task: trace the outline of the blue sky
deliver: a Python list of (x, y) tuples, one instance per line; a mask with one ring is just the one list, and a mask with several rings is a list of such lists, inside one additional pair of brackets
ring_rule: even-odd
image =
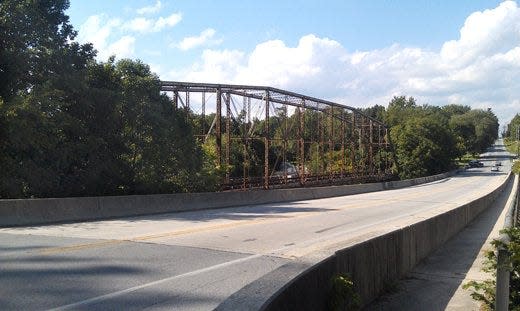
[(443, 1), (265, 1), (155, 0), (98, 1), (71, 0), (70, 8), (67, 12), (71, 22), (79, 33), (77, 40), (83, 42), (93, 42), (101, 61), (113, 54), (118, 58), (142, 59), (164, 80), (174, 80), (268, 85), (327, 99), (357, 107), (364, 107), (377, 104), (385, 105), (396, 95), (414, 96), (420, 104), (443, 105), (453, 103), (469, 105), (475, 108), (492, 108), (504, 124), (520, 110), (520, 24), (520, 9), (515, 1), (471, 0)]

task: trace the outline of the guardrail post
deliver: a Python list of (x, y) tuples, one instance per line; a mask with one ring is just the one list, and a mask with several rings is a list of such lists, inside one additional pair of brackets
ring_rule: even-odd
[(496, 282), (495, 305), (495, 310), (500, 311), (507, 311), (509, 304), (509, 286), (510, 274), (509, 253), (507, 249), (502, 246), (498, 248), (497, 257), (497, 277)]

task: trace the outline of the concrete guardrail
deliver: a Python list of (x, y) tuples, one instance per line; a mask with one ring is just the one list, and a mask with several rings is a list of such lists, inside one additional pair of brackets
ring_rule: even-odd
[(189, 193), (121, 196), (85, 197), (63, 198), (22, 199), (8, 199), (0, 200), (0, 227), (17, 226), (104, 219), (112, 218), (198, 210), (292, 201), (314, 199), (355, 194), (401, 188), (434, 181), (447, 178), (456, 172), (449, 172), (443, 174), (407, 180), (377, 183), (322, 187), (285, 189), (205, 193)]
[[(509, 307), (510, 286), (509, 282), (510, 278), (510, 255), (506, 245), (510, 244), (510, 239), (508, 233), (501, 233), (499, 239), (503, 244), (498, 246), (497, 253), (497, 265), (496, 280), (495, 303), (495, 311), (507, 311)], [(516, 223), (519, 201), (519, 196), (518, 192), (519, 188), (519, 176), (516, 174), (512, 194), (508, 203), (508, 209), (504, 223), (504, 229), (511, 228), (519, 225)]]
[(389, 284), (401, 278), (429, 254), (447, 241), (461, 230), (483, 211), (492, 204), (511, 180), (513, 175), (510, 173), (509, 177), (495, 190), (483, 197), (439, 215), (361, 242), (340, 250), (316, 263), (315, 258), (303, 258), (298, 261), (288, 263), (246, 286), (231, 296), (220, 305), (216, 310), (325, 310), (330, 299), (331, 281), (335, 275), (349, 275), (354, 283), (355, 289), (359, 295), (363, 306), (367, 305), (381, 294)]

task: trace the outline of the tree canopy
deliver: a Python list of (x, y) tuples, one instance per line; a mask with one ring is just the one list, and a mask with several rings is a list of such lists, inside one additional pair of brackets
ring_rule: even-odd
[(391, 137), (394, 144), (401, 178), (410, 178), (435, 174), (447, 171), (455, 167), (454, 160), (466, 154), (476, 154), (480, 153), (493, 144), (498, 136), (498, 120), (491, 110), (481, 110), (459, 105), (448, 105), (441, 108), (427, 105), (418, 106), (414, 98), (401, 96), (393, 98), (389, 104), (385, 114), (385, 120), (390, 127)]
[[(225, 168), (219, 166), (214, 145), (209, 138), (204, 145), (197, 142), (193, 133), (209, 127), (209, 116), (196, 116), (193, 112), (175, 108), (166, 95), (161, 94), (159, 78), (142, 61), (126, 59), (116, 61), (114, 56), (102, 63), (96, 60), (96, 52), (91, 44), (80, 44), (74, 41), (76, 34), (65, 12), (69, 6), (68, 0), (2, 0), (0, 4), (0, 123), (0, 198), (49, 197), (156, 193), (211, 190), (216, 189), (223, 172), (233, 175), (248, 170), (252, 175), (261, 176), (265, 159), (263, 143), (257, 140), (245, 146), (230, 145), (233, 167)], [(498, 135), (498, 120), (491, 110), (480, 110), (458, 105), (437, 106), (418, 105), (414, 97), (393, 97), (387, 108), (379, 105), (361, 110), (366, 115), (389, 124), (402, 179), (439, 173), (451, 169), (456, 158), (468, 153), (478, 153), (491, 145)], [(304, 144), (304, 154), (310, 157), (309, 173), (316, 174), (343, 164), (351, 170), (364, 165), (361, 155), (367, 152), (360, 147), (346, 162), (343, 155), (329, 145), (341, 145), (328, 126), (324, 126), (319, 112), (306, 112), (304, 118), (306, 126), (302, 135), (305, 140), (319, 141), (320, 136), (333, 137), (328, 144)], [(266, 120), (253, 120), (261, 128), (268, 123), (273, 142), (269, 148), (268, 161), (272, 167), (298, 158), (297, 143), (286, 138), (296, 136), (300, 119), (285, 108), (279, 108)], [(240, 116), (231, 123), (231, 131), (239, 133), (246, 123)], [(505, 131), (508, 136), (520, 124), (518, 114)], [(351, 129), (347, 135), (356, 135)]]
[(196, 143), (183, 111), (174, 111), (166, 95), (161, 95), (159, 78), (147, 66), (139, 61), (124, 59), (117, 62), (112, 58), (105, 63), (95, 61), (95, 52), (90, 44), (80, 45), (72, 40), (77, 36), (64, 12), (69, 6), (69, 1), (31, 1), (7, 0), (0, 3), (0, 113), (0, 161), (3, 171), (0, 177), (0, 198), (102, 195), (187, 191), (197, 189), (197, 183), (188, 182), (197, 174), (202, 161), (202, 149)]

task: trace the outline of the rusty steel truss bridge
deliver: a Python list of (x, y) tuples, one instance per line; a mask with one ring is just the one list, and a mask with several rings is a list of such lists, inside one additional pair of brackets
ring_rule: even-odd
[(161, 91), (171, 97), (175, 109), (186, 109), (186, 115), (193, 127), (197, 138), (209, 154), (214, 157), (215, 167), (222, 175), (221, 190), (243, 190), (257, 188), (265, 189), (374, 182), (392, 179), (395, 160), (388, 129), (383, 123), (352, 107), (271, 87), (161, 81)]

